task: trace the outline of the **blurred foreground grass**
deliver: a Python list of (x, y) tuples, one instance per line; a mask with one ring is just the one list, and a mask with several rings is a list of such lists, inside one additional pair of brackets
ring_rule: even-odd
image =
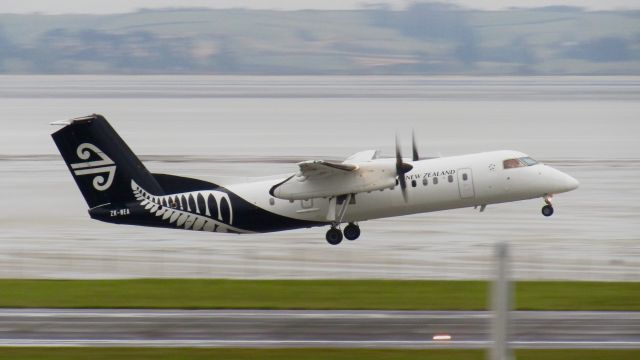
[[(400, 360), (424, 359), (431, 360), (481, 360), (485, 359), (483, 350), (400, 350), (384, 349), (380, 350), (360, 349), (228, 349), (210, 348), (206, 349), (198, 348), (0, 348), (0, 360), (10, 359), (15, 360), (64, 360), (87, 359), (98, 360), (115, 359), (124, 360), (133, 359), (137, 360), (214, 359), (242, 360), (257, 359), (274, 360), (315, 359), (350, 360), (354, 359), (385, 360), (389, 359)], [(636, 360), (640, 358), (640, 350), (516, 350), (517, 360)]]
[[(1, 279), (0, 284), (0, 307), (96, 308), (173, 308), (196, 309), (214, 308), (225, 309), (351, 309), (426, 310), (487, 310), (489, 283), (481, 281), (375, 280), (231, 280), (209, 279), (146, 279), (124, 280), (19, 280)], [(516, 282), (516, 309), (528, 310), (640, 310), (640, 283), (620, 282), (526, 282)]]

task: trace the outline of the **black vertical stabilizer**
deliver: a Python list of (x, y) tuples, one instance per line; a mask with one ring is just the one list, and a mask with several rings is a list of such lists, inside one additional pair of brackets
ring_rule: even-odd
[(131, 186), (132, 180), (151, 193), (158, 195), (164, 195), (162, 188), (122, 139), (109, 124), (103, 116), (95, 114), (87, 117), (74, 119), (67, 122), (57, 123), (67, 125), (51, 135), (90, 208), (109, 203), (123, 205), (130, 201), (135, 200)]

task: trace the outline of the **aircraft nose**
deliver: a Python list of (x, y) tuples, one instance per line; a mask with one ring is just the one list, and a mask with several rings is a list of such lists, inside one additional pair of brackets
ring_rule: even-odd
[(578, 180), (569, 175), (567, 175), (568, 179), (568, 185), (570, 189), (570, 190), (574, 190), (578, 188), (580, 184), (579, 184)]
[(554, 189), (549, 192), (554, 193), (561, 193), (570, 191), (574, 190), (579, 187), (579, 182), (573, 177), (561, 171), (551, 167), (548, 167), (549, 171), (549, 179), (551, 183), (550, 186)]
[(562, 173), (562, 182), (563, 192), (570, 191), (577, 189), (579, 186), (579, 182), (573, 177), (565, 173)]

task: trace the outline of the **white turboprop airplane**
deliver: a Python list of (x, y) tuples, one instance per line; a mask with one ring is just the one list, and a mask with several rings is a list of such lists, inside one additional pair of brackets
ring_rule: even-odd
[[(482, 212), (487, 205), (543, 197), (542, 215), (550, 217), (553, 213), (551, 199), (554, 194), (570, 191), (578, 187), (578, 181), (567, 174), (545, 165), (518, 151), (496, 151), (448, 157), (420, 159), (414, 140), (412, 159), (403, 159), (396, 139), (396, 158), (379, 158), (376, 150), (358, 152), (341, 163), (314, 160), (298, 163), (298, 171), (278, 179), (264, 180), (222, 186), (206, 181), (171, 175), (150, 173), (102, 116), (94, 115), (51, 123), (65, 126), (51, 135), (89, 206), (91, 218), (112, 223), (231, 233), (260, 233), (318, 226), (330, 226), (325, 239), (332, 245), (338, 245), (344, 237), (352, 241), (360, 236), (359, 222), (373, 219), (467, 207), (479, 207)], [(339, 228), (346, 223), (343, 231)]]

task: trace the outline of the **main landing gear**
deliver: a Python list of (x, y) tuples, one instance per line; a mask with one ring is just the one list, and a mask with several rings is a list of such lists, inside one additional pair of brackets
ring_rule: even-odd
[(544, 198), (546, 205), (542, 207), (541, 211), (544, 216), (547, 217), (553, 215), (554, 211), (551, 200), (552, 196), (553, 195), (545, 195)]
[[(338, 197), (334, 197), (330, 199), (329, 212), (327, 216), (332, 222), (331, 228), (326, 232), (326, 239), (329, 244), (333, 245), (337, 245), (343, 240), (343, 232), (339, 228), (340, 224), (341, 224), (347, 209), (353, 198), (354, 194), (349, 194)], [(356, 240), (360, 235), (360, 227), (351, 221), (344, 229), (344, 236), (349, 240)], [(340, 206), (339, 210), (336, 215), (337, 206)]]
[(357, 239), (360, 235), (360, 230), (359, 226), (353, 223), (350, 223), (345, 227), (343, 232), (336, 226), (338, 225), (332, 225), (332, 227), (327, 231), (326, 235), (326, 239), (328, 243), (332, 245), (336, 245), (340, 244), (343, 238), (343, 233), (344, 231), (344, 237), (348, 240), (353, 240)]
[(345, 228), (343, 232), (344, 232), (344, 235), (347, 240), (356, 240), (360, 235), (360, 230), (359, 226), (353, 223), (349, 223)]
[(342, 241), (343, 237), (343, 235), (341, 231), (337, 228), (332, 226), (327, 232), (326, 235), (326, 239), (329, 244), (333, 245), (337, 245)]

